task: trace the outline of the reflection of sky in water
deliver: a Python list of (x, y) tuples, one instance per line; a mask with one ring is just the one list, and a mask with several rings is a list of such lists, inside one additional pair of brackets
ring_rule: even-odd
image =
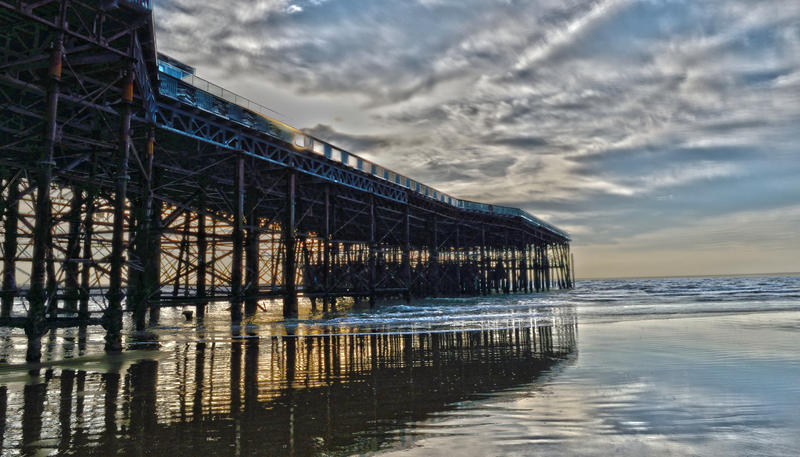
[[(226, 306), (212, 307), (206, 327), (183, 321), (179, 309), (165, 310), (161, 327), (154, 329), (161, 351), (130, 351), (117, 358), (102, 355), (102, 334), (96, 326), (84, 334), (65, 328), (45, 337), (45, 357), (51, 361), (39, 378), (29, 378), (24, 367), (0, 367), (0, 390), (5, 389), (6, 424), (3, 455), (18, 455), (27, 435), (34, 443), (29, 453), (62, 451), (66, 455), (104, 455), (120, 447), (127, 456), (155, 449), (154, 455), (343, 455), (376, 451), (411, 456), (571, 454), (584, 455), (796, 455), (800, 442), (800, 358), (796, 348), (800, 331), (800, 277), (583, 281), (577, 290), (524, 296), (434, 299), (411, 303), (384, 303), (376, 309), (347, 309), (327, 315), (304, 308), (300, 320), (281, 321), (277, 304), (241, 329), (243, 339), (232, 339)], [(0, 337), (0, 350), (10, 363), (24, 356), (24, 339), (19, 331), (5, 332)], [(71, 414), (60, 412), (66, 403)]]
[(774, 313), (627, 321), (612, 323), (581, 324), (577, 358), (529, 387), (503, 392), (486, 400), (463, 406), (467, 413), (456, 410), (453, 418), (440, 418), (436, 425), (438, 431), (459, 430), (459, 441), (428, 434), (398, 455), (449, 455), (462, 451), (467, 455), (524, 455), (549, 453), (591, 455), (795, 455), (800, 446), (800, 357), (796, 350), (799, 332), (780, 328), (782, 323), (800, 323), (799, 312)]

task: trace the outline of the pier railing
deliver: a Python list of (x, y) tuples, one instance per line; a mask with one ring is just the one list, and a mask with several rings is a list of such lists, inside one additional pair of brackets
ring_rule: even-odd
[(149, 10), (152, 9), (151, 1), (149, 0), (124, 0), (124, 3), (128, 4), (135, 7)]
[(160, 92), (163, 94), (274, 137), (291, 144), (299, 149), (324, 156), (329, 159), (407, 189), (419, 195), (457, 208), (484, 213), (515, 217), (519, 217), (536, 226), (547, 230), (569, 240), (567, 233), (519, 208), (475, 202), (456, 198), (446, 193), (396, 172), (299, 130), (276, 118), (284, 117), (281, 113), (223, 88), (211, 82), (163, 61), (159, 61)]

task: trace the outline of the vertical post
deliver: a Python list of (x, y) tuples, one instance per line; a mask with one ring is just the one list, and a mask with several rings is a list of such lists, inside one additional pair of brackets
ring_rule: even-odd
[(549, 244), (545, 244), (543, 247), (544, 277), (545, 275), (545, 289), (550, 292), (551, 284), (551, 270), (549, 250)]
[(455, 235), (455, 268), (456, 276), (457, 292), (460, 296), (464, 291), (463, 289), (462, 278), (462, 260), (460, 240), (460, 226), (457, 220), (455, 223), (456, 234)]
[(128, 174), (128, 163), (130, 147), (130, 126), (131, 122), (134, 76), (134, 70), (132, 66), (127, 71), (122, 90), (122, 101), (119, 146), (117, 158), (117, 170), (114, 200), (114, 212), (111, 260), (108, 297), (108, 305), (103, 315), (103, 326), (106, 331), (105, 346), (106, 351), (116, 352), (122, 349), (121, 335), (122, 325), (122, 311), (121, 304), (124, 294), (122, 290), (122, 270), (125, 260), (124, 225), (125, 221)]
[(2, 292), (0, 299), (2, 303), (0, 313), (0, 317), (9, 317), (11, 313), (15, 297), (17, 293), (16, 276), (16, 259), (18, 243), (19, 193), (19, 185), (17, 176), (10, 176), (9, 181), (7, 185), (8, 189), (5, 212), (3, 250), (4, 254), (3, 265)]
[(574, 253), (570, 253), (571, 265), (571, 270), (573, 279), (573, 283), (572, 285), (574, 288), (575, 269)]
[(534, 279), (535, 292), (540, 292), (541, 288), (541, 269), (540, 248), (540, 244), (534, 240), (533, 253)]
[(502, 249), (500, 253), (500, 261), (502, 277), (500, 278), (501, 288), (502, 292), (506, 294), (510, 292), (511, 271), (509, 238), (509, 236), (507, 228), (504, 232), (504, 240)]
[(523, 235), (523, 241), (521, 247), (520, 254), (521, 258), (520, 263), (520, 273), (519, 271), (520, 290), (526, 293), (529, 292), (528, 273), (528, 260), (527, 256), (528, 250), (527, 237)]
[(538, 248), (538, 253), (539, 277), (540, 291), (546, 291), (546, 283), (545, 254), (545, 246), (544, 242), (540, 242)]
[(259, 230), (256, 210), (257, 200), (256, 189), (252, 185), (247, 187), (245, 196), (246, 232), (245, 251), (246, 257), (245, 274), (245, 318), (250, 317), (255, 314), (257, 307), (257, 300), (259, 285)]
[(535, 238), (528, 241), (527, 263), (528, 271), (527, 277), (528, 281), (528, 288), (531, 293), (536, 291), (535, 276), (536, 276), (535, 269), (536, 271), (535, 250)]
[(282, 226), (282, 229), (285, 253), (285, 261), (283, 270), (284, 274), (284, 288), (283, 311), (284, 317), (289, 318), (297, 318), (298, 312), (295, 278), (296, 262), (295, 242), (296, 238), (295, 229), (295, 196), (296, 174), (292, 169), (288, 176), (285, 216)]
[(237, 325), (241, 322), (242, 316), (242, 274), (243, 252), (244, 194), (244, 158), (241, 154), (237, 154), (235, 161), (234, 184), (234, 207), (233, 242), (231, 282), (231, 320), (232, 324)]
[(369, 293), (369, 303), (370, 307), (375, 307), (376, 263), (377, 248), (376, 241), (376, 221), (374, 195), (370, 193), (369, 200), (370, 230), (369, 237), (368, 267)]
[(430, 266), (428, 280), (431, 287), (431, 292), (434, 296), (438, 296), (440, 292), (439, 287), (439, 257), (438, 234), (438, 217), (434, 214), (431, 223), (431, 232), (429, 242), (429, 256)]
[(127, 291), (125, 311), (132, 311), (139, 302), (142, 290), (141, 284), (142, 272), (137, 271), (137, 247), (140, 243), (140, 237), (144, 238), (145, 236), (139, 229), (138, 225), (141, 221), (142, 217), (141, 213), (143, 200), (141, 194), (139, 195), (132, 193), (129, 198), (129, 203), (130, 209), (127, 213), (127, 229), (128, 243), (127, 243), (124, 257), (128, 267), (127, 278)]
[(216, 270), (217, 260), (217, 222), (213, 219), (211, 219), (211, 244), (210, 248), (211, 254), (210, 289), (211, 296), (216, 296), (217, 290), (217, 274)]
[(86, 190), (86, 213), (84, 217), (83, 228), (83, 238), (82, 265), (80, 275), (81, 284), (80, 289), (79, 315), (81, 320), (87, 320), (89, 316), (90, 278), (90, 274), (92, 266), (92, 239), (94, 232), (94, 227), (93, 223), (95, 210), (97, 163), (97, 156), (95, 152), (92, 152), (90, 159), (92, 163), (90, 175), (90, 180)]
[(46, 265), (46, 291), (45, 296), (47, 297), (46, 302), (46, 315), (52, 318), (57, 318), (57, 293), (58, 281), (56, 277), (55, 269), (54, 252), (53, 253), (54, 239), (52, 230), (53, 224), (52, 212), (51, 214), (51, 229), (48, 234), (47, 242)]
[(196, 313), (198, 321), (204, 318), (207, 303), (205, 299), (207, 295), (206, 288), (207, 264), (207, 245), (206, 226), (205, 203), (205, 194), (201, 189), (198, 205), (198, 211), (197, 215), (198, 219), (197, 228), (197, 245), (198, 255), (196, 292), (198, 300), (196, 307)]
[(404, 209), (403, 243), (401, 260), (402, 262), (403, 276), (406, 282), (406, 290), (404, 294), (407, 302), (410, 301), (411, 295), (411, 289), (412, 283), (411, 276), (410, 253), (410, 207), (407, 203)]
[[(161, 280), (161, 243), (163, 202), (159, 200), (154, 200), (151, 221), (151, 228), (149, 244), (150, 253), (147, 257), (149, 265), (147, 269), (148, 275), (148, 282), (150, 285), (151, 293), (149, 311), (149, 324), (153, 325), (157, 324), (160, 318)], [(159, 174), (155, 174), (154, 179), (158, 178)]]
[(129, 271), (129, 281), (136, 277), (136, 288), (131, 290), (128, 299), (133, 301), (132, 306), (134, 314), (134, 324), (137, 331), (142, 331), (145, 327), (145, 321), (148, 302), (153, 292), (154, 286), (150, 280), (150, 274), (148, 270), (149, 257), (155, 254), (151, 253), (152, 241), (152, 220), (153, 216), (152, 179), (154, 152), (154, 127), (151, 125), (146, 145), (145, 172), (142, 178), (142, 190), (137, 203), (135, 239), (134, 248), (141, 270), (135, 272)]
[(70, 312), (76, 312), (80, 293), (78, 279), (78, 273), (80, 250), (80, 231), (82, 203), (82, 189), (76, 185), (71, 188), (72, 194), (68, 219), (68, 232), (66, 252), (64, 264), (65, 298), (65, 309)]
[(564, 261), (566, 265), (567, 281), (567, 287), (570, 289), (574, 287), (574, 279), (572, 269), (572, 265), (570, 261), (570, 254), (569, 245), (565, 243), (564, 250)]
[(503, 282), (504, 272), (502, 277), (499, 273), (504, 270), (503, 265), (503, 249), (495, 246), (492, 250), (494, 254), (489, 256), (494, 258), (494, 265), (490, 272), (493, 278), (496, 293), (501, 293), (503, 290), (504, 280)]
[[(28, 344), (26, 358), (27, 362), (38, 362), (41, 358), (41, 338), (47, 330), (44, 325), (46, 294), (44, 287), (47, 247), (52, 225), (50, 189), (57, 131), (57, 117), (63, 54), (63, 33), (59, 33), (52, 47), (50, 59), (44, 138), (37, 169), (37, 188), (35, 221), (33, 235), (33, 251), (30, 289), (28, 294), (29, 306), (25, 328)], [(62, 11), (61, 23), (65, 20)]]
[(512, 243), (510, 247), (511, 251), (511, 275), (510, 275), (512, 283), (511, 286), (514, 293), (518, 292), (519, 286), (519, 273), (517, 261), (518, 253), (518, 247), (517, 243)]
[(483, 224), (481, 224), (480, 229), (481, 233), (480, 256), (480, 264), (479, 268), (480, 284), (481, 294), (486, 295), (488, 294), (486, 273), (487, 275), (486, 243), (485, 234), (485, 228)]
[(324, 203), (325, 207), (324, 211), (323, 234), (323, 272), (322, 272), (324, 292), (323, 299), (323, 311), (328, 312), (329, 302), (330, 278), (330, 251), (331, 247), (330, 238), (330, 218), (331, 214), (330, 207), (330, 184), (326, 183), (324, 189)]
[[(173, 288), (172, 293), (173, 297), (178, 297), (180, 290), (181, 277), (183, 276), (184, 264), (186, 265), (185, 271), (186, 270), (187, 281), (188, 283), (189, 260), (189, 249), (188, 242), (191, 219), (191, 213), (187, 210), (181, 210), (179, 211), (182, 216), (182, 226), (183, 226), (177, 258), (177, 267), (173, 282)], [(184, 254), (186, 258), (184, 261)]]

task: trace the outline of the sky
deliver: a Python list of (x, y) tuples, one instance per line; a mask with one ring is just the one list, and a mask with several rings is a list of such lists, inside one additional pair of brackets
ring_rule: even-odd
[(800, 3), (796, 0), (605, 0), (296, 0), (221, 1), (201, 0), (155, 0), (157, 49), (197, 68), (197, 75), (282, 113), (279, 118), (318, 137), (460, 198), (520, 207), (570, 232), (578, 278), (800, 272)]

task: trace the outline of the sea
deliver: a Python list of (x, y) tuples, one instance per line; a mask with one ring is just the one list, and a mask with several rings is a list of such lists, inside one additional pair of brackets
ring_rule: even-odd
[(185, 320), (181, 309), (163, 309), (161, 322), (146, 335), (126, 334), (126, 350), (120, 355), (104, 355), (102, 328), (56, 329), (43, 338), (44, 363), (34, 366), (24, 364), (25, 339), (20, 330), (0, 329), (0, 455), (5, 456), (447, 456), (800, 456), (800, 275), (580, 280), (574, 290), (500, 296), (445, 298), (379, 303), (375, 309), (353, 304), (325, 314), (304, 302), (299, 319), (283, 320), (278, 302), (263, 302), (264, 310), (240, 327), (231, 327), (225, 304), (211, 305), (205, 321)]

